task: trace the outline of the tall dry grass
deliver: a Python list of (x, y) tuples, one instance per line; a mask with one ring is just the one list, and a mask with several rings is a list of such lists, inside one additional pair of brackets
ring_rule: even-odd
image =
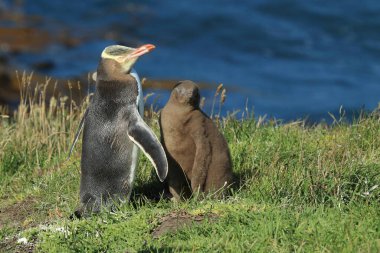
[(67, 153), (75, 134), (79, 120), (88, 104), (89, 100), (87, 97), (82, 104), (78, 105), (68, 96), (47, 97), (47, 89), (53, 85), (55, 90), (57, 83), (52, 82), (50, 78), (46, 78), (45, 83), (32, 83), (32, 74), (28, 75), (24, 73), (18, 76), (18, 80), (20, 87), (20, 103), (16, 111), (10, 112), (4, 108), (0, 109), (1, 116), (0, 123), (0, 162), (1, 182), (3, 181), (2, 188), (6, 188), (14, 186), (13, 179), (13, 175), (21, 173), (25, 174), (25, 178), (34, 173), (45, 173), (50, 170), (60, 169), (63, 158)]

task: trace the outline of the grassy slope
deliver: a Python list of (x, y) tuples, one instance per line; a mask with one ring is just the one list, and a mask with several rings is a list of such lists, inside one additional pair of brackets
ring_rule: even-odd
[[(105, 212), (87, 219), (71, 221), (67, 218), (75, 208), (78, 198), (80, 171), (80, 142), (71, 160), (65, 162), (65, 157), (83, 109), (74, 107), (64, 110), (59, 106), (64, 100), (52, 102), (46, 110), (41, 103), (35, 100), (29, 113), (25, 110), (30, 101), (21, 106), (13, 124), (3, 118), (0, 128), (0, 251), (11, 251), (24, 249), (15, 243), (15, 238), (25, 237), (32, 241), (34, 250), (44, 252), (158, 252), (200, 251), (205, 252), (290, 252), (380, 252), (380, 187), (373, 189), (375, 185), (380, 185), (380, 121), (378, 111), (362, 118), (353, 124), (338, 123), (330, 128), (319, 126), (306, 128), (300, 123), (278, 125), (269, 123), (263, 124), (251, 119), (240, 121), (225, 119), (219, 124), (230, 145), (236, 175), (240, 184), (229, 199), (223, 200), (206, 199), (175, 203), (165, 200), (156, 201), (148, 199), (150, 195), (162, 189), (147, 159), (141, 155), (139, 170), (132, 203), (121, 206), (119, 211), (113, 213)], [(151, 233), (165, 214), (185, 210), (191, 214), (217, 213), (218, 218), (189, 226), (178, 231), (163, 235), (157, 239), (153, 239)], [(150, 125), (157, 131), (157, 116), (153, 115)]]

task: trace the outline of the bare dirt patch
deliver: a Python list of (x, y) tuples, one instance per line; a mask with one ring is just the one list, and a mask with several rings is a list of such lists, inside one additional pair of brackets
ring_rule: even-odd
[(152, 232), (153, 238), (158, 238), (163, 235), (170, 232), (174, 232), (179, 230), (187, 226), (189, 226), (195, 223), (200, 223), (208, 221), (209, 222), (214, 222), (219, 216), (213, 213), (209, 213), (194, 215), (190, 214), (185, 211), (181, 211), (179, 212), (173, 212), (168, 214), (164, 216), (159, 219), (159, 224)]
[(17, 243), (17, 238), (15, 237), (11, 238), (8, 238), (2, 242), (0, 242), (0, 252), (8, 252), (27, 253), (32, 253), (34, 250), (35, 245), (34, 242), (22, 243)]
[[(11, 227), (19, 230), (31, 227), (36, 224), (32, 221), (28, 221), (28, 218), (32, 216), (35, 212), (35, 207), (38, 200), (32, 197), (28, 197), (22, 201), (5, 207), (0, 209), (0, 229), (7, 227)], [(0, 241), (0, 252), (33, 252), (34, 246), (34, 242), (22, 243), (17, 243), (17, 237), (13, 235), (11, 236), (7, 237), (2, 241)]]
[(31, 226), (31, 224), (25, 224), (25, 220), (26, 221), (28, 217), (30, 217), (33, 212), (35, 212), (35, 206), (38, 200), (32, 197), (28, 197), (22, 201), (5, 207), (5, 208), (0, 209), (0, 229), (1, 229), (6, 226), (11, 227), (17, 227), (21, 226), (26, 227)]

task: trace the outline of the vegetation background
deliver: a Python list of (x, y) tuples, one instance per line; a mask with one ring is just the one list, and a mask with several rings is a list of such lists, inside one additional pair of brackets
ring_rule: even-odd
[[(44, 96), (47, 83), (33, 87), (30, 76), (25, 75), (19, 78), (24, 87), (21, 94), (22, 102), (14, 115), (7, 114), (3, 108), (1, 116), (0, 140), (0, 252), (239, 252), (380, 252), (380, 110), (362, 114), (349, 125), (343, 117), (335, 120), (331, 126), (320, 124), (309, 126), (302, 120), (284, 124), (259, 117), (255, 119), (252, 112), (245, 111), (242, 119), (214, 115), (214, 120), (227, 139), (231, 150), (237, 184), (231, 196), (223, 200), (194, 198), (188, 201), (175, 203), (161, 197), (163, 186), (156, 177), (148, 160), (142, 154), (132, 199), (112, 212), (106, 211), (82, 220), (69, 219), (78, 202), (80, 171), (80, 142), (70, 160), (66, 160), (69, 148), (88, 100), (78, 107), (68, 97), (52, 98), (47, 104)], [(145, 113), (149, 124), (158, 134), (157, 111), (148, 108)], [(215, 94), (216, 104), (219, 100), (221, 94)]]

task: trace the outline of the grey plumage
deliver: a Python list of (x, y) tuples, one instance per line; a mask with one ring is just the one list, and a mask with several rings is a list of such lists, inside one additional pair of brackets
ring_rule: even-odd
[[(168, 165), (164, 151), (156, 136), (145, 123), (140, 115), (142, 98), (141, 89), (137, 74), (131, 74), (129, 69), (125, 69), (119, 54), (116, 61), (112, 56), (102, 57), (97, 70), (96, 91), (83, 119), (83, 141), (81, 165), (80, 200), (81, 204), (75, 214), (79, 216), (90, 211), (98, 211), (103, 203), (107, 205), (110, 201), (127, 200), (131, 192), (137, 164), (137, 145), (145, 154), (153, 164), (161, 182), (166, 178)], [(122, 50), (123, 54), (128, 53), (128, 50)], [(80, 124), (77, 135), (82, 129)]]

